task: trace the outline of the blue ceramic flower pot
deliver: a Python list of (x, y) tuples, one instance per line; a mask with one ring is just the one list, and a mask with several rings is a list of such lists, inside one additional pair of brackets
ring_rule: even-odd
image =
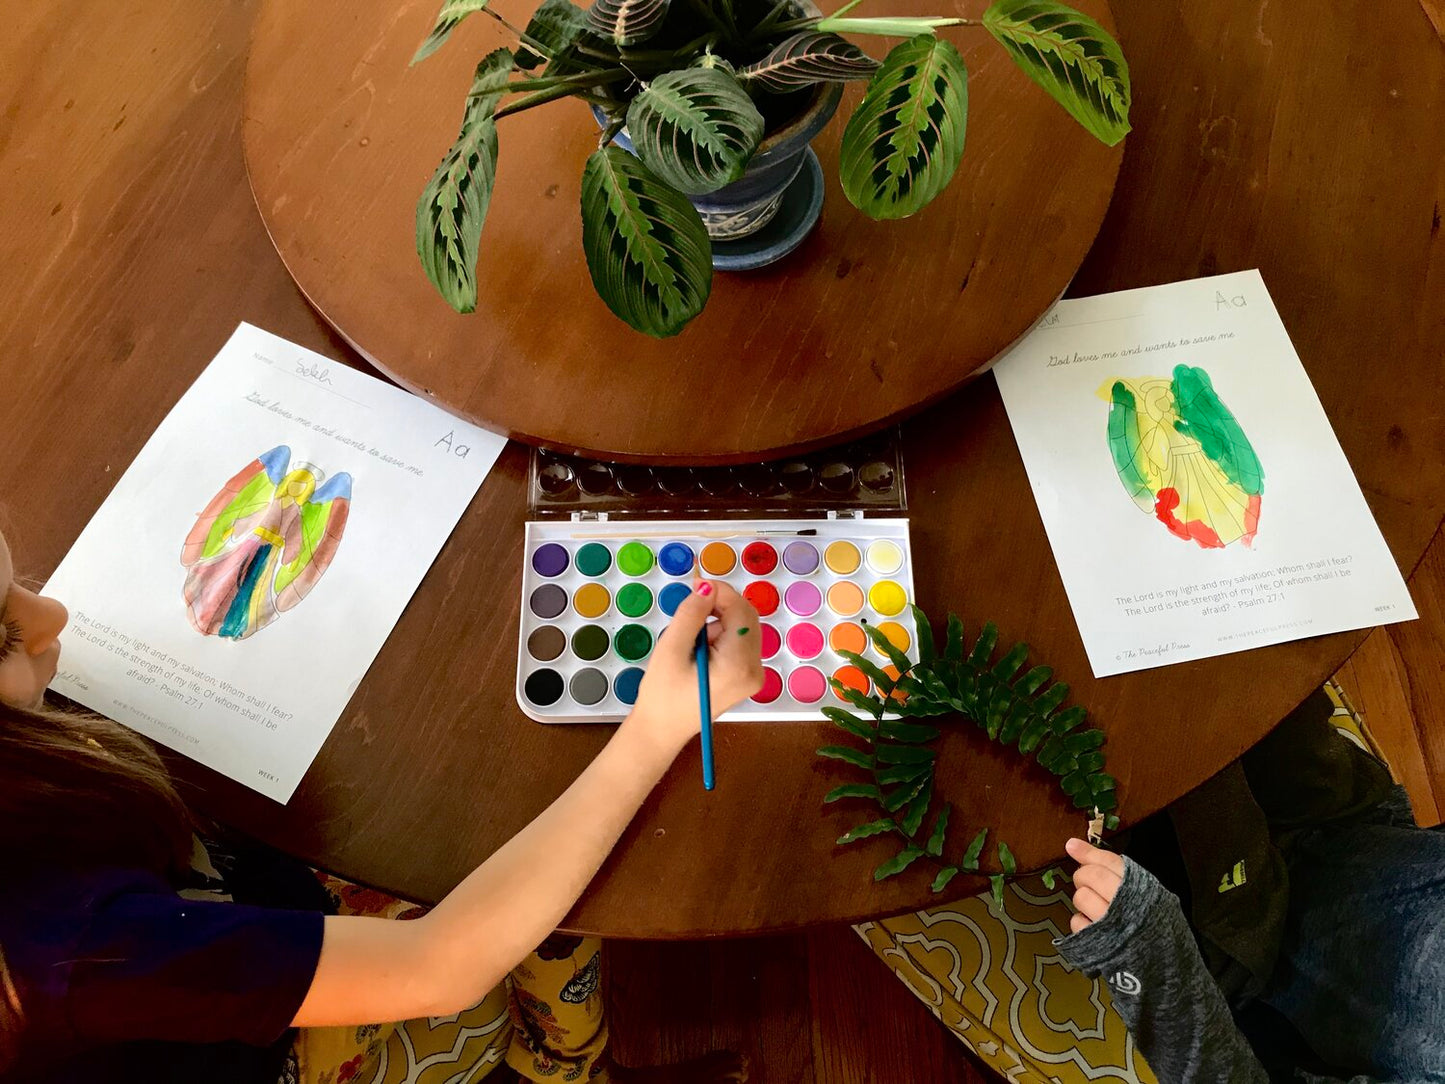
[[(687, 196), (700, 213), (711, 239), (715, 241), (735, 241), (755, 233), (771, 222), (778, 213), (785, 192), (803, 169), (809, 143), (831, 119), (841, 99), (841, 83), (818, 84), (811, 92), (798, 92), (797, 97), (807, 105), (785, 125), (766, 135), (741, 178), (711, 193)], [(634, 151), (625, 129), (613, 141), (629, 152)], [(604, 123), (603, 113), (594, 105), (593, 112), (600, 126)], [(809, 224), (797, 223), (805, 234)]]

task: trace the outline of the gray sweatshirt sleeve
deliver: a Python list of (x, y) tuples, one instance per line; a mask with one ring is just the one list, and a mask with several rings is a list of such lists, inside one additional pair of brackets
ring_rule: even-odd
[(1165, 889), (1150, 872), (1126, 857), (1124, 879), (1104, 918), (1056, 943), (1067, 962), (1091, 977), (1105, 976), (1114, 1004), (1161, 1084), (1268, 1084), (1268, 1075), (1235, 1024), (1225, 999), (1206, 968), (1176, 896)]

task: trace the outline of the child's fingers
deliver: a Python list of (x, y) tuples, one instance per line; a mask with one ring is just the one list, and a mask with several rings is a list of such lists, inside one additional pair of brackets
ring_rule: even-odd
[(1097, 864), (1109, 869), (1122, 878), (1124, 870), (1123, 858), (1117, 853), (1096, 847), (1081, 839), (1071, 838), (1066, 842), (1065, 849), (1069, 856), (1081, 865)]
[(1090, 920), (1085, 915), (1075, 912), (1070, 918), (1070, 927), (1071, 933), (1078, 933), (1092, 924)]
[(713, 612), (718, 616), (718, 622), (725, 631), (736, 635), (739, 629), (747, 628), (750, 632), (756, 629), (758, 616), (755, 610), (740, 593), (726, 583), (718, 583)]
[(1080, 866), (1074, 875), (1074, 884), (1079, 887), (1086, 887), (1094, 891), (1107, 902), (1112, 902), (1123, 879), (1110, 868), (1102, 864), (1087, 864)]
[(689, 595), (680, 602), (671, 620), (659, 638), (658, 651), (687, 654), (693, 651), (697, 635), (713, 612), (715, 587), (707, 581), (700, 581)]
[(1076, 910), (1084, 915), (1092, 922), (1103, 918), (1108, 909), (1108, 904), (1097, 892), (1090, 888), (1076, 888), (1073, 898), (1073, 904)]

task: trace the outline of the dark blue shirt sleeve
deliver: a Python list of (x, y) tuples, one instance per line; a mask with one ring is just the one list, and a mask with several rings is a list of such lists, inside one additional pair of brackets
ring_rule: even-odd
[(266, 1045), (278, 1039), (290, 1025), (312, 982), (320, 955), (324, 916), (318, 913), (270, 909), (223, 902), (198, 902), (166, 894), (133, 893), (111, 897), (95, 914), (70, 966), (66, 1008), (73, 1035), (84, 1042), (101, 1043), (148, 1039), (198, 1043), (229, 1041)]

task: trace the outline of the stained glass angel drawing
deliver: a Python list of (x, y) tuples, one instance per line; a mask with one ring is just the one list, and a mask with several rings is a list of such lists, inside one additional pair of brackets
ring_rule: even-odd
[(1207, 549), (1222, 548), (1239, 541), (1249, 547), (1258, 531), (1265, 473), (1243, 428), (1217, 394), (1208, 373), (1202, 368), (1178, 365), (1170, 379), (1158, 377), (1115, 378), (1105, 382), (1097, 394), (1109, 403), (1108, 442), (1117, 475), (1131, 499), (1175, 536)]
[(200, 514), (185, 541), (180, 561), (189, 571), (184, 584), (184, 597), (192, 626), (202, 634), (237, 640), (248, 638), (304, 599), (327, 569), (341, 541), (349, 511), (352, 476), (343, 472), (329, 478), (312, 463), (291, 463), (291, 449), (283, 444), (264, 453), (231, 478)]

